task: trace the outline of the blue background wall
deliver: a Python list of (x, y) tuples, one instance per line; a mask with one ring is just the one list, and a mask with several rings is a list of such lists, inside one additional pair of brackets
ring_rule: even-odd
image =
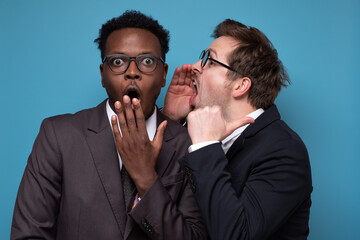
[[(360, 115), (358, 110), (360, 102), (360, 1), (354, 0), (305, 1), (257, 0), (252, 1), (226, 0), (219, 1), (185, 0), (172, 3), (164, 0), (156, 1), (88, 1), (0, 0), (0, 125), (2, 129), (0, 140), (0, 239), (8, 239), (16, 193), (29, 154), (43, 118), (57, 114), (72, 112), (95, 106), (107, 96), (101, 85), (99, 71), (100, 55), (93, 41), (97, 36), (99, 29), (104, 22), (128, 9), (136, 9), (153, 16), (171, 32), (170, 52), (167, 57), (169, 68), (168, 83), (176, 66), (195, 62), (201, 50), (207, 47), (212, 40), (210, 35), (214, 27), (225, 18), (232, 18), (261, 29), (272, 41), (289, 73), (293, 84), (282, 91), (277, 101), (282, 116), (303, 139), (308, 148), (311, 159), (314, 189), (310, 223), (310, 239), (360, 239), (360, 181), (359, 177), (360, 159)], [(164, 88), (157, 105), (162, 106), (165, 90)]]

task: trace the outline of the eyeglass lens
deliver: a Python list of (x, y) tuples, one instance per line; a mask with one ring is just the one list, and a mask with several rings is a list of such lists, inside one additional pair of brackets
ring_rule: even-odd
[(208, 60), (210, 51), (208, 50), (204, 51), (206, 50), (203, 50), (200, 55), (200, 59), (202, 59), (201, 64), (202, 69), (206, 64), (207, 60)]
[(126, 71), (130, 64), (131, 59), (135, 59), (136, 65), (141, 72), (148, 73), (154, 71), (157, 65), (157, 63), (158, 59), (154, 56), (150, 55), (140, 55), (136, 57), (129, 57), (125, 55), (119, 55), (110, 56), (106, 59), (108, 59), (108, 63), (112, 71), (119, 73), (122, 73)]

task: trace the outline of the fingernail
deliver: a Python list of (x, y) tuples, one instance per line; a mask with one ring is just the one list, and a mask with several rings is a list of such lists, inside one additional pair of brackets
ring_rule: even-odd
[(130, 99), (128, 95), (124, 95), (123, 97), (123, 101), (127, 103), (128, 103)]

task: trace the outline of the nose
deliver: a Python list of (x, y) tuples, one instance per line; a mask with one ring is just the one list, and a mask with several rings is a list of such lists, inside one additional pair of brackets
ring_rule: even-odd
[(136, 80), (141, 78), (141, 74), (136, 64), (135, 60), (131, 59), (129, 65), (129, 66), (125, 73), (125, 79), (131, 79)]
[(200, 60), (198, 61), (192, 65), (192, 69), (194, 73), (202, 73), (202, 69), (203, 70), (201, 66), (201, 61), (203, 60)]

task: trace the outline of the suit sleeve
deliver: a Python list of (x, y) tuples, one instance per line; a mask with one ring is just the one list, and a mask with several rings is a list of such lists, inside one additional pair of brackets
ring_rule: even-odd
[(159, 179), (155, 182), (143, 198), (131, 212), (130, 214), (147, 235), (152, 239), (206, 239), (206, 231), (201, 218), (200, 212), (197, 206), (196, 201), (190, 188), (184, 183), (184, 174), (182, 173), (171, 177), (178, 178), (175, 184), (186, 186), (186, 187), (180, 190), (184, 192), (178, 196), (181, 198), (174, 201), (169, 194), (163, 181)]
[(28, 160), (19, 188), (15, 205), (11, 230), (11, 240), (26, 239), (55, 239), (56, 227), (56, 221), (59, 209), (59, 204), (61, 196), (61, 157), (59, 154), (54, 130), (50, 119), (45, 119), (40, 127), (40, 131), (36, 139), (31, 153)]
[(167, 166), (167, 170), (172, 173), (159, 177), (146, 193), (139, 203), (131, 210), (130, 215), (137, 224), (147, 235), (151, 239), (169, 239), (176, 240), (189, 239), (194, 239), (198, 240), (207, 238), (207, 234), (205, 228), (196, 200), (185, 175), (181, 170), (177, 160), (185, 154), (191, 139), (178, 136), (177, 146), (175, 146), (176, 151), (172, 157), (172, 162)]
[[(308, 158), (307, 153), (294, 139), (278, 144), (274, 144), (273, 151), (268, 153), (261, 159), (257, 159), (256, 164), (250, 169), (244, 185), (236, 188), (241, 190), (235, 191), (234, 183), (227, 167), (228, 161), (222, 149), (220, 144), (213, 144), (193, 152), (180, 160), (182, 166), (189, 174), (196, 187), (195, 196), (200, 208), (206, 226), (212, 239), (266, 239), (274, 234), (304, 200), (309, 192), (308, 184), (309, 174)], [(231, 161), (242, 161), (242, 159), (231, 159)]]

